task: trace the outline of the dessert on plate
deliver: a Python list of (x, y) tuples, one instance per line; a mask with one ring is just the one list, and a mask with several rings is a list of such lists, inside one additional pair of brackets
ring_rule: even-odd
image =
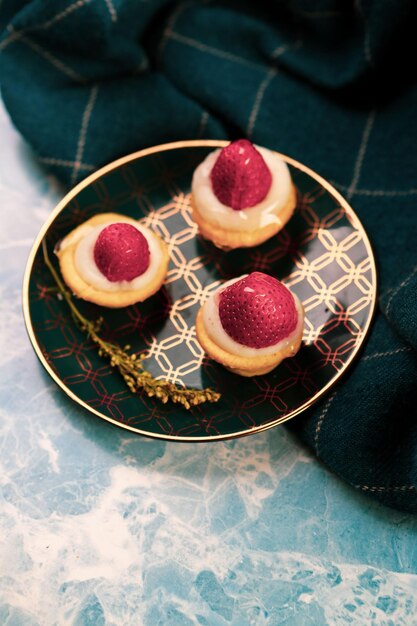
[(158, 291), (162, 285), (168, 269), (169, 256), (166, 244), (154, 233), (134, 219), (114, 213), (96, 215), (73, 230), (61, 241), (56, 251), (64, 280), (70, 289), (79, 297), (102, 306), (114, 308), (124, 307), (144, 300)]
[(255, 246), (265, 241), (282, 229), (291, 217), (296, 206), (296, 192), (288, 166), (277, 153), (266, 148), (255, 146), (247, 139), (240, 139), (210, 153), (195, 170), (192, 181), (192, 205), (193, 217), (203, 237), (210, 240), (218, 247), (226, 249)]
[(232, 372), (245, 376), (252, 376), (269, 373), (285, 358), (294, 356), (300, 348), (303, 333), (304, 319), (303, 307), (297, 296), (278, 280), (261, 272), (255, 272), (231, 280), (220, 287), (199, 310), (196, 321), (196, 332), (198, 340), (209, 357), (223, 365)]

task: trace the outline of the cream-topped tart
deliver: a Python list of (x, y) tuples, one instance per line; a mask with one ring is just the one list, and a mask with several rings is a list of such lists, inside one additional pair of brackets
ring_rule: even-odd
[(268, 373), (273, 369), (285, 358), (294, 356), (300, 348), (304, 324), (304, 310), (297, 296), (278, 280), (261, 272), (255, 272), (226, 282), (210, 297), (197, 314), (196, 327), (197, 338), (205, 351), (210, 357), (235, 373), (245, 376), (252, 376)]
[(288, 166), (276, 152), (254, 145), (246, 139), (240, 139), (223, 148), (211, 152), (195, 170), (192, 181), (192, 201), (193, 217), (203, 237), (210, 240), (218, 247), (228, 249), (255, 246), (267, 240), (283, 228), (293, 214), (296, 204), (296, 193)]
[(107, 213), (97, 215), (77, 227), (61, 241), (57, 251), (62, 275), (66, 283), (77, 296), (100, 305), (113, 308), (124, 307), (144, 300), (158, 291), (164, 281), (168, 267), (169, 258), (166, 244), (154, 233), (134, 219), (115, 213)]

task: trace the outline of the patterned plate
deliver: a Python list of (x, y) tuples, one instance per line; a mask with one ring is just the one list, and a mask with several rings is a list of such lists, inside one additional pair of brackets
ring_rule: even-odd
[[(190, 212), (190, 183), (193, 170), (213, 148), (225, 145), (222, 141), (186, 141), (151, 148), (120, 159), (90, 176), (72, 190), (56, 208), (38, 236), (28, 261), (23, 290), (25, 321), (34, 349), (49, 374), (70, 397), (94, 414), (121, 427), (149, 436), (175, 440), (195, 441), (221, 439), (254, 433), (282, 423), (307, 408), (327, 391), (348, 367), (363, 342), (371, 321), (376, 299), (376, 271), (372, 251), (364, 229), (350, 206), (332, 186), (305, 166), (285, 157), (298, 190), (297, 209), (287, 228), (260, 247), (224, 253), (199, 237)], [(106, 336), (123, 345), (130, 344), (135, 351), (147, 351), (146, 367), (155, 375), (196, 388), (212, 386), (223, 394), (218, 404), (204, 404), (190, 411), (130, 393), (121, 376), (98, 355), (94, 346), (74, 324), (66, 304), (47, 288), (54, 284), (42, 258), (41, 243), (45, 236), (49, 250), (73, 228), (96, 213), (113, 211), (139, 218), (170, 243), (171, 259), (166, 285), (145, 303), (114, 311), (79, 301), (79, 307), (91, 320), (103, 314)], [(196, 339), (194, 323), (198, 308), (221, 283), (230, 278), (259, 269), (281, 279), (302, 299), (306, 313), (303, 345), (297, 357), (285, 361), (269, 375), (245, 379), (231, 373), (205, 357)]]

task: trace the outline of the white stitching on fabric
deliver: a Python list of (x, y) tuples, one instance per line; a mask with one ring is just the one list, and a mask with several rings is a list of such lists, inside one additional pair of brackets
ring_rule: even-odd
[(272, 79), (277, 75), (278, 71), (276, 68), (272, 68), (268, 71), (266, 76), (261, 83), (258, 89), (252, 109), (250, 114), (248, 123), (246, 131), (247, 136), (251, 137), (253, 132), (256, 121), (265, 92)]
[(20, 32), (13, 29), (13, 28), (10, 24), (7, 28), (10, 34), (2, 41), (0, 43), (0, 51), (3, 51), (8, 45), (14, 41), (19, 39), (20, 37)]
[[(246, 131), (247, 136), (251, 137), (253, 132), (263, 98), (266, 90), (273, 79), (278, 73), (278, 69), (272, 66), (268, 71), (266, 76), (261, 83), (258, 89), (252, 109), (250, 114)], [(291, 49), (295, 50), (302, 46), (302, 42), (299, 38), (294, 44), (286, 44), (278, 46), (271, 54), (271, 58), (275, 60)]]
[(213, 47), (194, 39), (180, 34), (174, 31), (170, 31), (166, 34), (168, 38), (188, 46), (193, 47), (201, 51), (235, 63), (238, 63), (259, 71), (265, 71), (265, 66), (250, 61), (239, 56)]
[(202, 136), (204, 132), (209, 118), (209, 114), (207, 111), (203, 111), (199, 127), (197, 134), (197, 138)]
[(272, 51), (271, 55), (270, 55), (272, 59), (274, 59), (278, 58), (288, 50), (289, 46), (286, 44), (279, 46)]
[(411, 189), (402, 191), (402, 190), (395, 191), (373, 190), (360, 189), (355, 191), (355, 193), (360, 195), (381, 196), (388, 196), (386, 197), (394, 196), (398, 196), (417, 195), (417, 189)]
[(376, 353), (371, 355), (369, 355), (362, 357), (363, 362), (364, 361), (382, 357), (395, 355), (399, 353), (411, 351), (413, 351), (414, 350), (410, 347), (406, 346), (405, 347), (399, 348), (395, 350), (383, 352)]
[(192, 2), (184, 2), (176, 7), (176, 8), (171, 15), (163, 31), (161, 39), (158, 47), (157, 56), (158, 61), (160, 61), (166, 45), (172, 31), (174, 25), (179, 16), (185, 9), (189, 5), (194, 3)]
[[(37, 161), (50, 165), (54, 165), (72, 168), (76, 165), (74, 161), (65, 160), (56, 158), (48, 157), (37, 157)], [(77, 166), (79, 170), (93, 171), (98, 168), (93, 165), (81, 163)]]
[[(413, 188), (406, 190), (381, 190), (377, 189), (373, 190), (365, 189), (355, 189), (353, 195), (375, 196), (384, 197), (384, 196), (389, 197), (402, 196), (417, 195), (417, 188)], [(350, 188), (335, 181), (329, 181), (339, 189), (344, 192), (348, 192), (348, 189)]]
[(413, 485), (392, 486), (392, 487), (360, 485), (354, 485), (355, 488), (365, 491), (376, 492), (398, 492), (413, 491), (417, 490), (417, 486)]
[(79, 0), (68, 6), (68, 7), (45, 22), (34, 26), (29, 29), (31, 31), (35, 29), (37, 30), (40, 29), (44, 30), (65, 18), (73, 12), (78, 9), (85, 5), (93, 1), (91, 0)]
[(118, 19), (116, 11), (114, 6), (112, 0), (104, 0), (110, 14), (112, 22), (117, 22)]
[(316, 454), (319, 455), (319, 449), (318, 445), (320, 432), (321, 432), (321, 428), (322, 424), (335, 397), (337, 392), (334, 392), (327, 401), (324, 406), (323, 410), (318, 419), (315, 431), (314, 440)]
[(367, 24), (367, 19), (362, 5), (361, 0), (355, 0), (354, 4), (355, 8), (363, 23), (364, 33), (364, 55), (365, 59), (369, 66), (373, 69), (374, 67), (374, 63), (371, 52), (370, 39), (370, 30)]
[(77, 175), (81, 165), (85, 144), (89, 121), (92, 113), (97, 96), (98, 90), (98, 86), (96, 85), (91, 88), (89, 97), (83, 114), (80, 132), (78, 140), (76, 156), (71, 178), (72, 183), (76, 182)]
[(165, 27), (158, 47), (157, 56), (158, 62), (160, 62), (164, 50), (167, 42), (173, 30), (174, 25), (181, 14), (186, 8), (195, 4), (206, 4), (213, 0), (187, 0), (176, 7), (172, 13)]
[(302, 46), (302, 41), (299, 37), (294, 43), (295, 44), (286, 44), (278, 46), (275, 50), (272, 51), (271, 56), (272, 59), (277, 59), (285, 53), (290, 50), (294, 51), (298, 49)]
[(40, 24), (31, 26), (31, 27), (17, 31), (13, 27), (11, 23), (6, 28), (11, 34), (0, 43), (0, 51), (5, 49), (12, 42), (21, 38), (24, 34), (38, 30), (45, 30), (54, 24), (60, 21), (79, 8), (93, 1), (94, 0), (78, 0), (65, 9), (48, 20)]
[(376, 110), (372, 109), (369, 114), (366, 122), (361, 141), (356, 162), (355, 163), (352, 181), (347, 191), (347, 198), (350, 199), (355, 191), (356, 188), (359, 181), (363, 163), (365, 156), (370, 136), (375, 119), (376, 114)]
[(65, 64), (47, 50), (42, 47), (24, 35), (20, 35), (19, 40), (24, 43), (30, 47), (41, 56), (43, 57), (64, 74), (77, 82), (82, 83), (86, 82), (85, 78), (80, 75)]
[(399, 292), (401, 289), (405, 287), (417, 272), (417, 264), (413, 269), (411, 273), (397, 286), (391, 294), (387, 302), (386, 309), (385, 308), (386, 315), (388, 315), (394, 298)]

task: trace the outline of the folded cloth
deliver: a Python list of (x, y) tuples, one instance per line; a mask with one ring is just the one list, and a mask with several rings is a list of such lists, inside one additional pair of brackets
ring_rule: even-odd
[(416, 65), (406, 61), (416, 57), (414, 28), (417, 9), (416, 2), (315, 0), (200, 1), (66, 0), (5, 0), (0, 4), (0, 76), (3, 99), (14, 122), (43, 162), (66, 184), (73, 184), (91, 171), (117, 157), (149, 145), (185, 138), (243, 136), (286, 153), (310, 166), (335, 183), (353, 204), (373, 241), (380, 273), (380, 300), (375, 322), (361, 358), (337, 387), (315, 409), (289, 423), (327, 465), (357, 489), (399, 509), (417, 512), (417, 149), (417, 102)]

